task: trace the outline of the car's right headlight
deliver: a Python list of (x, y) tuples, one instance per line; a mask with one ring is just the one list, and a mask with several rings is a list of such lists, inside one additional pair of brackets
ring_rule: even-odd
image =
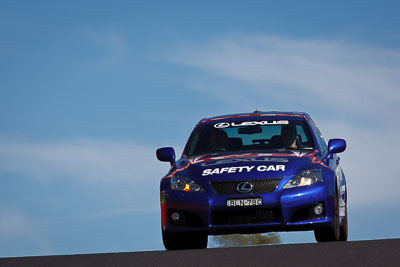
[(319, 169), (312, 169), (310, 170), (306, 170), (301, 172), (297, 174), (283, 186), (283, 189), (285, 189), (303, 186), (308, 186), (323, 181), (322, 178), (322, 171)]
[(206, 192), (206, 190), (198, 184), (191, 179), (184, 177), (175, 177), (171, 179), (171, 189), (179, 191), (194, 192)]

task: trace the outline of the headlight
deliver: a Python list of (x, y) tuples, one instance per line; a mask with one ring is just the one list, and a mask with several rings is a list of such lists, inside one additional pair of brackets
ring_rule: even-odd
[(182, 177), (175, 177), (171, 179), (171, 189), (179, 191), (196, 192), (207, 192), (201, 186), (192, 180), (188, 178)]
[(310, 170), (306, 170), (301, 172), (297, 174), (283, 186), (283, 189), (285, 189), (303, 186), (308, 186), (318, 182), (322, 182), (322, 173), (320, 169), (312, 169)]

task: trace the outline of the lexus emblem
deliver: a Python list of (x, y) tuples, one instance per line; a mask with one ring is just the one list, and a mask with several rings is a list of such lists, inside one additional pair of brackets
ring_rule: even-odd
[(243, 193), (248, 193), (253, 190), (253, 185), (251, 183), (247, 182), (242, 182), (236, 185), (238, 186), (236, 188), (238, 192)]
[(229, 127), (230, 125), (230, 123), (226, 122), (220, 122), (222, 123), (217, 123), (213, 126), (218, 129), (225, 128)]

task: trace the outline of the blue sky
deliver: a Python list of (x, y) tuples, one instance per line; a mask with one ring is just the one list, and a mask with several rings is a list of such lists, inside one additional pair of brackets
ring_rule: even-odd
[[(400, 35), (399, 4), (395, 1), (235, 1), (204, 1), (198, 2), (172, 1), (0, 1), (0, 256), (12, 256), (154, 250), (162, 249), (159, 212), (159, 179), (168, 171), (168, 165), (155, 160), (155, 148), (172, 145), (180, 153), (194, 124), (203, 117), (255, 110), (289, 110), (309, 112), (327, 138), (342, 137), (348, 141), (348, 150), (341, 156), (349, 187), (350, 240), (400, 237), (397, 223), (400, 212), (398, 205), (396, 153), (400, 148), (398, 119), (400, 99)], [(314, 242), (313, 233), (281, 233), (283, 242)]]

